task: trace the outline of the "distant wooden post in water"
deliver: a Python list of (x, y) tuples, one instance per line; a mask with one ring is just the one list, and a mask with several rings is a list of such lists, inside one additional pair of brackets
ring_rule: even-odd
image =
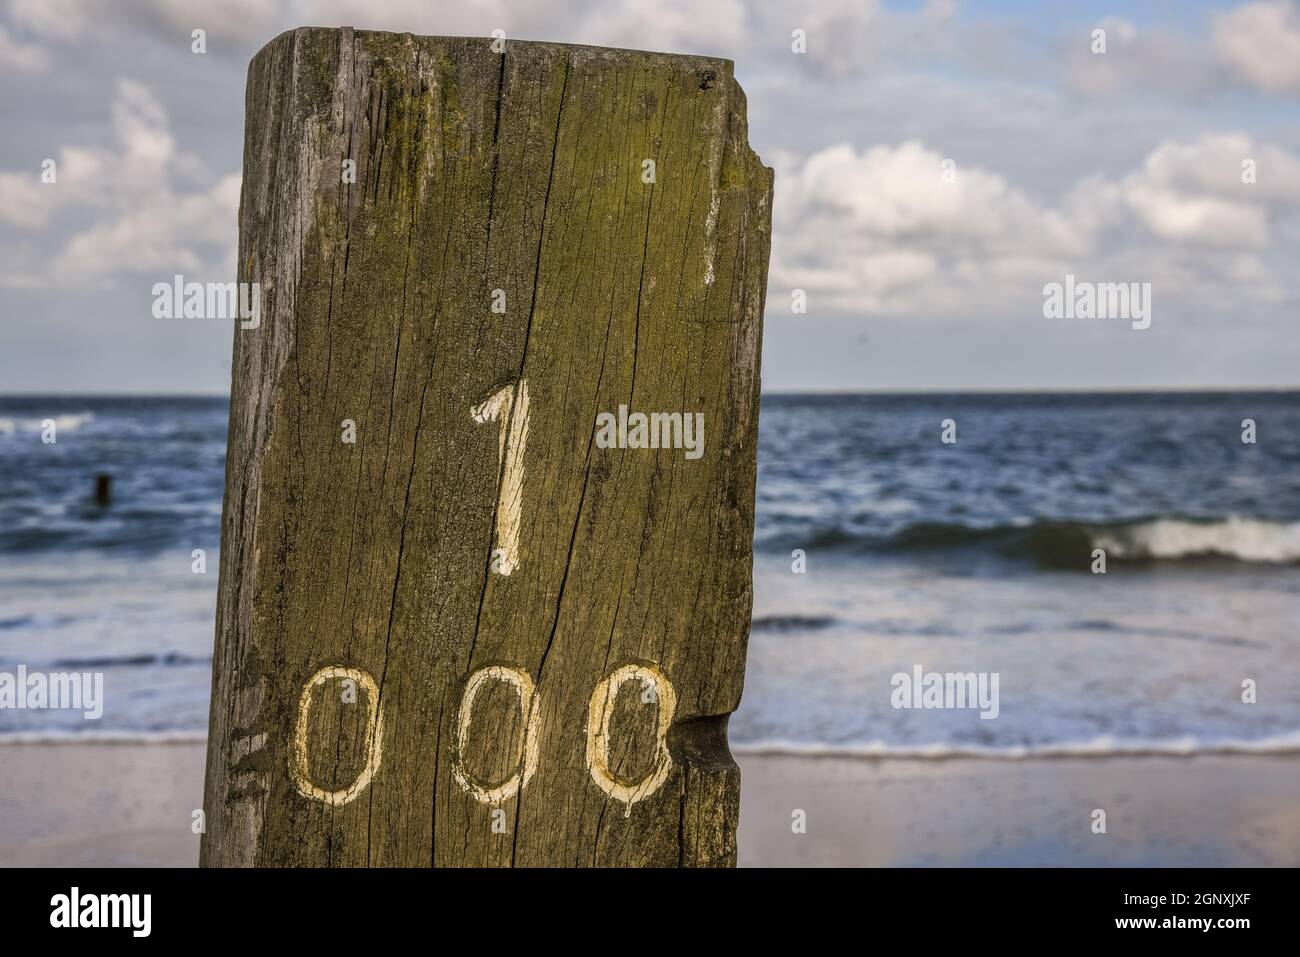
[(261, 323), (236, 332), (201, 863), (205, 865), (453, 866), (734, 865), (740, 776), (727, 747), (726, 722), (739, 703), (749, 625), (761, 328), (769, 247), (772, 176), (747, 145), (745, 98), (725, 60), (544, 43), (403, 35), (338, 29), (296, 29), (258, 52), (249, 69), (238, 280), (261, 283)]
[(111, 475), (102, 473), (96, 475), (95, 484), (95, 502), (101, 507), (106, 507), (111, 504), (112, 495), (111, 491), (112, 479)]

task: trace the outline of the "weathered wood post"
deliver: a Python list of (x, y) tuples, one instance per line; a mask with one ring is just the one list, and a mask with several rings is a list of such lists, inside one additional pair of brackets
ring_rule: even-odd
[(769, 243), (772, 176), (747, 145), (745, 102), (729, 61), (544, 43), (399, 35), (341, 29), (297, 29), (270, 42), (249, 66), (238, 278), (260, 284), (260, 321), (236, 329), (202, 855), (203, 865), (733, 865), (740, 777), (727, 748), (726, 721), (739, 702), (750, 613), (759, 354)]

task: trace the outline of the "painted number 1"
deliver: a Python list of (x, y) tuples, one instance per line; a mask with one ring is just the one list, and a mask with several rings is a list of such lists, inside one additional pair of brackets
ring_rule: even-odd
[(516, 385), (504, 387), (470, 410), (475, 421), (482, 423), (496, 420), (500, 421), (499, 442), (500, 491), (497, 509), (496, 530), (497, 543), (492, 553), (491, 569), (507, 577), (519, 564), (519, 541), (522, 509), (523, 459), (528, 431), (529, 398), (527, 380), (521, 378)]

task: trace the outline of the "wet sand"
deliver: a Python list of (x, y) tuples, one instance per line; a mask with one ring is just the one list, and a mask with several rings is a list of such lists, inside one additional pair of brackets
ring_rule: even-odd
[[(804, 757), (739, 757), (743, 774), (739, 857), (741, 866), (1295, 866), (1300, 864), (1300, 754), (1257, 756), (1038, 758), (1022, 760), (970, 759), (855, 759)], [(807, 834), (792, 833), (792, 810), (806, 811)], [(1106, 834), (1092, 833), (1093, 811), (1105, 810)]]
[[(1300, 755), (926, 760), (764, 756), (739, 754), (743, 777), (739, 859), (742, 866), (1300, 866)], [(192, 830), (193, 812), (201, 806), (204, 746), (198, 743), (94, 743), (0, 743), (0, 866), (195, 866), (199, 839)], [(1106, 810), (1106, 834), (1092, 833), (1093, 810)], [(805, 811), (806, 833), (792, 832), (795, 810)]]

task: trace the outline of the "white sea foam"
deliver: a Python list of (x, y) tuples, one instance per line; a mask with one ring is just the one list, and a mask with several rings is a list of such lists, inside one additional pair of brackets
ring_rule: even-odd
[[(989, 746), (936, 743), (913, 745), (891, 744), (881, 741), (858, 744), (830, 744), (776, 740), (733, 743), (730, 750), (737, 755), (858, 758), (927, 759), (974, 758), (1001, 760), (1023, 760), (1035, 758), (1153, 756), (1191, 756), (1221, 754), (1284, 754), (1300, 752), (1300, 729), (1294, 732), (1257, 739), (1221, 740), (1201, 740), (1191, 735), (1173, 739), (1131, 740), (1103, 736), (1086, 741), (1052, 743), (1034, 746)], [(135, 731), (104, 731), (84, 732), (35, 731), (0, 734), (0, 745), (95, 744), (201, 744), (207, 741), (207, 732), (191, 731), (145, 732)]]
[(967, 758), (1018, 760), (1037, 758), (1144, 756), (1190, 756), (1220, 754), (1283, 754), (1300, 752), (1300, 730), (1258, 739), (1201, 740), (1192, 735), (1169, 739), (1119, 739), (1109, 736), (1102, 736), (1085, 741), (1049, 743), (1030, 746), (987, 746), (940, 743), (902, 745), (876, 741), (859, 744), (829, 744), (775, 740), (734, 743), (731, 747), (733, 754), (763, 756), (938, 759)]
[(53, 730), (0, 733), (0, 746), (13, 745), (90, 744), (201, 744), (207, 741), (207, 732), (187, 731), (170, 731), (148, 732), (124, 730), (120, 731), (64, 732)]
[(46, 420), (52, 420), (58, 432), (73, 431), (94, 420), (95, 416), (91, 411), (79, 413), (71, 413), (40, 418), (32, 418), (0, 417), (0, 435), (43, 431)]
[[(1202, 740), (1192, 736), (1168, 739), (1119, 739), (1105, 735), (1087, 741), (1061, 742), (1030, 746), (987, 746), (939, 743), (904, 745), (876, 741), (858, 744), (835, 744), (774, 740), (732, 743), (730, 750), (738, 755), (849, 758), (933, 759), (971, 758), (1001, 760), (1023, 760), (1036, 758), (1154, 756), (1188, 757), (1221, 754), (1287, 754), (1300, 752), (1300, 730), (1258, 739)], [(97, 744), (204, 744), (208, 738), (205, 731), (146, 732), (125, 730), (81, 732), (43, 731), (0, 733), (0, 745)]]
[(1231, 517), (1220, 521), (1198, 522), (1175, 519), (1161, 519), (1093, 532), (1093, 546), (1106, 550), (1109, 556), (1125, 559), (1176, 559), (1204, 555), (1217, 555), (1249, 562), (1270, 563), (1290, 563), (1300, 561), (1300, 524)]

